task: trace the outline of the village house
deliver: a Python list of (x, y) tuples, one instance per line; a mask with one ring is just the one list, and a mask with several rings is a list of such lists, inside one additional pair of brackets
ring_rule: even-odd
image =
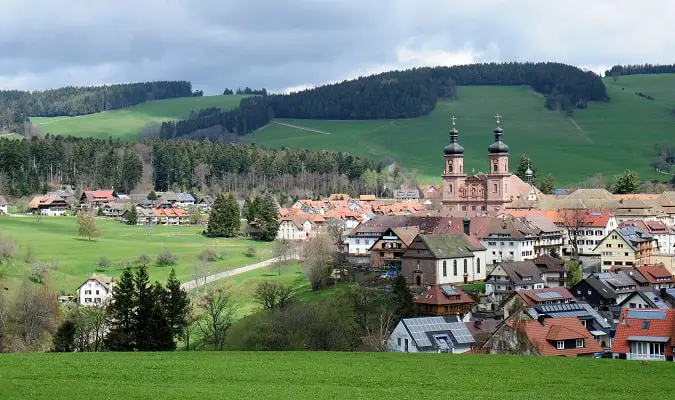
[(387, 229), (380, 238), (376, 240), (370, 248), (371, 266), (378, 268), (395, 268), (400, 270), (402, 263), (401, 258), (418, 233), (417, 227), (396, 227)]
[(625, 309), (621, 311), (612, 350), (615, 357), (631, 360), (638, 360), (673, 361), (673, 348), (675, 344), (673, 337), (675, 333), (675, 310)]
[(659, 291), (635, 291), (627, 296), (624, 300), (617, 305), (620, 308), (643, 309), (643, 308), (650, 309), (668, 309), (672, 308), (668, 302), (663, 301), (660, 297)]
[(319, 215), (305, 214), (301, 213), (287, 216), (280, 218), (280, 224), (277, 236), (277, 240), (307, 240), (311, 237), (318, 227), (316, 221), (325, 221), (324, 218)]
[(638, 230), (646, 233), (653, 237), (657, 241), (659, 250), (660, 253), (671, 254), (675, 254), (675, 231), (663, 222), (659, 221), (633, 220), (623, 221), (619, 226), (620, 228), (629, 227), (634, 227)]
[(401, 189), (399, 190), (393, 190), (393, 197), (396, 202), (415, 202), (419, 201), (420, 194), (418, 189), (406, 190)]
[(211, 208), (214, 202), (214, 200), (212, 196), (208, 195), (202, 195), (204, 196), (200, 196), (198, 200), (196, 200), (195, 204), (200, 211), (203, 212), (207, 213), (211, 211)]
[(548, 254), (544, 254), (536, 257), (533, 261), (541, 273), (542, 278), (545, 282), (546, 286), (550, 288), (557, 287), (566, 287), (568, 280), (568, 269), (563, 260), (553, 257)]
[(658, 265), (654, 266), (645, 266), (634, 268), (631, 272), (635, 273), (630, 274), (633, 279), (637, 281), (638, 276), (642, 278), (646, 284), (640, 286), (648, 286), (655, 290), (659, 290), (663, 288), (671, 288), (675, 286), (675, 280), (672, 274), (662, 265)]
[(569, 291), (578, 299), (587, 302), (597, 309), (604, 309), (616, 305), (618, 296), (616, 292), (602, 281), (599, 278), (597, 274), (592, 274), (583, 279), (573, 286)]
[(48, 216), (64, 216), (69, 208), (69, 207), (66, 201), (60, 197), (55, 195), (47, 195), (45, 196), (37, 196), (32, 199), (28, 206), (29, 213), (34, 214)]
[(192, 194), (178, 192), (180, 193), (175, 193), (175, 201), (173, 204), (178, 207), (183, 209), (187, 209), (195, 205), (196, 200)]
[(84, 208), (95, 209), (101, 208), (105, 205), (114, 201), (115, 201), (116, 195), (113, 190), (84, 190), (80, 197), (80, 206)]
[(121, 218), (125, 211), (128, 207), (128, 204), (123, 203), (119, 202), (111, 202), (103, 205), (100, 209), (103, 215), (103, 216), (111, 218), (121, 219)]
[(8, 215), (8, 203), (4, 196), (0, 195), (0, 215)]
[(589, 303), (573, 301), (573, 302), (558, 304), (534, 304), (527, 312), (528, 316), (535, 320), (543, 318), (549, 319), (570, 318), (577, 318), (585, 329), (586, 329), (602, 348), (610, 348), (615, 330), (615, 326), (611, 314), (595, 310)]
[(505, 298), (499, 307), (504, 309), (504, 317), (507, 318), (515, 311), (523, 312), (530, 308), (538, 305), (561, 304), (576, 302), (575, 298), (565, 287), (556, 287), (554, 288), (547, 288), (524, 290), (516, 291)]
[(621, 268), (628, 267), (650, 265), (652, 264), (651, 256), (658, 251), (658, 243), (654, 237), (634, 226), (627, 226), (612, 230), (606, 237), (599, 242), (594, 251), (600, 255), (602, 271), (606, 271), (617, 267)]
[(485, 293), (499, 301), (501, 301), (510, 295), (515, 291), (535, 289), (544, 289), (545, 283), (538, 268), (532, 260), (527, 261), (513, 262), (506, 262), (499, 264), (488, 273), (485, 279)]
[(421, 235), (416, 236), (402, 257), (402, 273), (407, 281), (415, 285), (458, 284), (472, 282), (485, 279), (486, 268), (485, 259), (485, 249), (476, 238), (462, 234), (445, 234)]
[(160, 208), (152, 210), (153, 215), (156, 219), (156, 223), (163, 225), (180, 225), (189, 224), (189, 216), (186, 211), (180, 208)]
[(93, 274), (90, 278), (83, 282), (77, 290), (77, 303), (84, 306), (103, 306), (112, 300), (115, 281), (110, 277), (102, 275)]
[(590, 356), (603, 350), (599, 344), (576, 317), (558, 318), (541, 318), (533, 320), (524, 320), (510, 321), (502, 325), (484, 345), (483, 349), (488, 350), (490, 354), (515, 354), (549, 356), (562, 356), (571, 357)]
[[(655, 222), (657, 221), (657, 213), (655, 209), (644, 201), (637, 198), (620, 198), (614, 212), (616, 219), (619, 224), (631, 220), (647, 220)], [(635, 196), (634, 194), (629, 196)]]
[(433, 285), (419, 296), (414, 299), (416, 303), (420, 314), (430, 316), (459, 315), (462, 320), (465, 315), (469, 314), (474, 303), (473, 299), (467, 295), (458, 287), (448, 284)]
[(456, 316), (436, 316), (432, 317), (402, 318), (395, 328), (387, 341), (388, 351), (399, 352), (424, 353), (465, 353), (471, 350), (475, 340), (463, 322)]

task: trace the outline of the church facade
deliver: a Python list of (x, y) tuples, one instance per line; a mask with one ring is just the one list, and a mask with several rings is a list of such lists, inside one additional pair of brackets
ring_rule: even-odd
[(500, 125), (499, 116), (497, 116), (497, 126), (494, 131), (494, 142), (488, 146), (488, 154), (489, 172), (467, 175), (464, 167), (464, 149), (459, 143), (459, 135), (453, 116), (453, 126), (450, 132), (450, 142), (444, 149), (445, 166), (443, 176), (442, 205), (445, 210), (452, 212), (461, 211), (488, 212), (486, 211), (496, 212), (503, 211), (508, 204), (521, 199), (526, 200), (536, 200), (540, 193), (531, 182), (531, 172), (528, 168), (528, 182), (524, 182), (517, 176), (509, 173), (509, 147), (502, 141), (503, 131)]

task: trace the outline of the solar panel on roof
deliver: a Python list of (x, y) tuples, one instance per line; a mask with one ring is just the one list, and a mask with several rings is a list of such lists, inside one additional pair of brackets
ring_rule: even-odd
[(452, 285), (442, 285), (441, 288), (445, 295), (455, 295), (458, 293)]
[(542, 293), (538, 293), (537, 296), (544, 299), (558, 299), (563, 297), (563, 296), (556, 292), (540, 292)]
[(642, 310), (628, 310), (626, 317), (629, 318), (638, 319), (661, 320), (666, 320), (666, 314), (664, 311)]
[(592, 211), (591, 216), (595, 216), (598, 217), (602, 216), (602, 213), (598, 212), (593, 212)]

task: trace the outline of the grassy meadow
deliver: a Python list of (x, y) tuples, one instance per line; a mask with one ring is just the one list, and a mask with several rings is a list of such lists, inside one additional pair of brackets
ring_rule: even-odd
[[(503, 116), (504, 140), (511, 148), (512, 170), (522, 153), (531, 156), (540, 174), (553, 173), (561, 184), (576, 183), (597, 172), (612, 176), (628, 168), (636, 170), (642, 178), (665, 178), (649, 168), (654, 144), (670, 138), (670, 132), (675, 124), (673, 109), (675, 105), (675, 74), (622, 76), (615, 83), (611, 78), (605, 81), (611, 101), (606, 103), (591, 103), (586, 110), (576, 110), (570, 118), (562, 112), (550, 112), (543, 107), (543, 96), (526, 87), (482, 86), (458, 86), (458, 100), (439, 102), (433, 112), (426, 116), (412, 119), (356, 121), (277, 120), (281, 123), (328, 132), (323, 134), (277, 124), (270, 124), (250, 136), (251, 141), (267, 147), (299, 147), (317, 150), (346, 151), (384, 161), (399, 161), (404, 167), (418, 169), (422, 180), (429, 182), (438, 182), (443, 168), (442, 149), (447, 143), (451, 117), (456, 115), (461, 144), (465, 147), (465, 170), (487, 171), (487, 146), (493, 142), (494, 116), (498, 111)], [(656, 97), (653, 101), (637, 96), (635, 91)]]
[(96, 137), (100, 138), (117, 137), (127, 139), (133, 139), (146, 126), (167, 121), (187, 118), (191, 111), (214, 107), (219, 107), (223, 109), (230, 109), (238, 107), (241, 99), (246, 96), (238, 95), (191, 97), (158, 100), (145, 102), (132, 107), (93, 114), (73, 117), (32, 117), (31, 121), (40, 127), (44, 133), (67, 135), (82, 137)]
[(671, 398), (675, 393), (671, 378), (675, 372), (675, 364), (665, 362), (651, 362), (646, 367), (637, 362), (601, 359), (546, 357), (384, 353), (275, 352), (178, 352), (174, 353), (78, 353), (14, 354), (0, 355), (0, 376), (2, 380), (2, 397), (9, 399), (98, 399), (165, 399), (198, 400), (231, 398), (274, 399), (377, 399), (381, 398), (420, 399), (446, 398), (461, 399), (491, 398), (496, 399), (602, 399)]
[[(78, 236), (76, 217), (42, 217), (39, 223), (34, 217), (0, 217), (0, 232), (11, 237), (18, 245), (18, 255), (8, 263), (0, 264), (0, 286), (16, 289), (31, 275), (31, 265), (25, 262), (25, 254), (30, 246), (34, 258), (44, 262), (57, 261), (57, 268), (50, 273), (52, 287), (57, 291), (73, 293), (82, 282), (93, 273), (103, 273), (115, 277), (119, 276), (126, 262), (131, 262), (144, 252), (153, 260), (149, 270), (151, 280), (166, 281), (171, 267), (160, 267), (155, 265), (156, 256), (166, 248), (179, 258), (174, 266), (179, 280), (184, 281), (193, 280), (193, 260), (202, 249), (209, 248), (218, 254), (225, 253), (223, 259), (209, 263), (209, 274), (215, 273), (250, 264), (272, 257), (273, 244), (244, 239), (206, 238), (200, 234), (204, 226), (154, 226), (151, 233), (144, 226), (130, 226), (108, 219), (97, 219), (96, 223), (102, 231), (102, 237), (94, 241)], [(102, 272), (97, 264), (102, 255), (112, 261), (113, 265), (108, 271)], [(249, 257), (244, 254), (250, 246), (257, 250), (255, 257)]]

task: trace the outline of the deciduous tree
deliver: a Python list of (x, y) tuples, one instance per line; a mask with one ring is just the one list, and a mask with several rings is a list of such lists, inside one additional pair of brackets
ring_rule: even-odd
[(617, 194), (624, 194), (637, 193), (640, 185), (640, 181), (639, 177), (636, 172), (631, 170), (627, 170), (621, 174), (616, 176), (614, 182), (612, 186), (613, 192)]
[(222, 289), (218, 289), (205, 293), (198, 301), (198, 306), (201, 312), (201, 316), (198, 322), (198, 325), (204, 339), (205, 343), (210, 345), (215, 349), (222, 351), (227, 333), (233, 322), (235, 313), (238, 307), (229, 293)]
[(88, 239), (90, 241), (97, 238), (101, 236), (101, 230), (97, 226), (94, 217), (89, 214), (84, 212), (80, 212), (77, 217), (78, 231), (80, 236), (86, 236)]

